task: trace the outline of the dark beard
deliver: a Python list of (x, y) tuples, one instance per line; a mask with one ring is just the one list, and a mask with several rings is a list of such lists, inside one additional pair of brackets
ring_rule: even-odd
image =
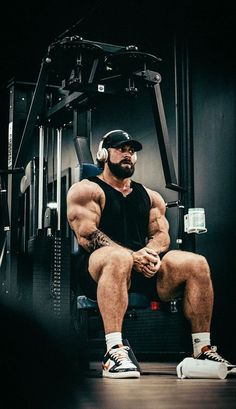
[(124, 179), (132, 176), (134, 172), (135, 168), (133, 163), (129, 162), (131, 166), (132, 167), (122, 167), (121, 164), (126, 162), (122, 161), (116, 164), (111, 162), (109, 156), (108, 159), (107, 163), (111, 173), (119, 179)]

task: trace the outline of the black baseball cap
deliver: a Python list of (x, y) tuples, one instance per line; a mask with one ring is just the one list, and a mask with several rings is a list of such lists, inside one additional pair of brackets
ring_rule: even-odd
[(132, 139), (131, 135), (126, 132), (122, 130), (113, 130), (104, 135), (103, 138), (104, 139), (102, 147), (107, 149), (110, 148), (115, 148), (120, 147), (127, 144), (132, 147), (134, 151), (138, 151), (142, 150), (142, 144), (136, 140)]

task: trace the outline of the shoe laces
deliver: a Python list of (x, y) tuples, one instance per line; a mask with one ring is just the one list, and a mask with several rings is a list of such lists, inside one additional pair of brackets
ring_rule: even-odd
[(209, 349), (205, 351), (204, 350), (204, 355), (205, 355), (211, 359), (216, 360), (214, 361), (222, 362), (228, 364), (230, 363), (220, 355), (217, 352), (217, 347), (215, 346), (209, 346)]
[(127, 361), (131, 362), (131, 361), (128, 355), (128, 352), (130, 348), (126, 346), (122, 346), (122, 347), (111, 349), (109, 352), (111, 358), (119, 363), (121, 363), (125, 361)]

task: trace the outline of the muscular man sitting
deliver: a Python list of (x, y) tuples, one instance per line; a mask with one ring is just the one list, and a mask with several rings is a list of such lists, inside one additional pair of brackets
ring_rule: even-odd
[(75, 234), (82, 249), (80, 268), (81, 280), (87, 293), (92, 289), (95, 293), (103, 322), (107, 349), (103, 362), (103, 376), (113, 378), (140, 377), (140, 372), (129, 356), (127, 347), (122, 344), (122, 324), (128, 304), (128, 290), (142, 291), (148, 288), (149, 292), (155, 291), (161, 301), (168, 301), (183, 293), (183, 312), (191, 324), (193, 347), (193, 356), (198, 359), (207, 359), (219, 362), (225, 362), (230, 368), (234, 366), (218, 354), (216, 348), (211, 346), (210, 332), (213, 304), (213, 290), (209, 266), (205, 258), (201, 255), (179, 250), (168, 251), (170, 240), (168, 232), (168, 222), (165, 216), (166, 205), (160, 194), (131, 179), (135, 169), (136, 152), (142, 150), (142, 145), (123, 130), (114, 130), (107, 133), (101, 140), (97, 155), (98, 163), (104, 167), (100, 175), (86, 179), (74, 184), (69, 190), (67, 199), (68, 209), (68, 221)]

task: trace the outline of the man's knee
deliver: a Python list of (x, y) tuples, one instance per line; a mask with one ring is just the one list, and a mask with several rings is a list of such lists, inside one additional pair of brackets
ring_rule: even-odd
[(165, 255), (162, 260), (162, 269), (168, 271), (189, 272), (207, 276), (210, 275), (210, 269), (207, 260), (204, 256), (192, 252), (176, 250), (172, 250)]
[(106, 264), (113, 265), (122, 270), (125, 269), (131, 269), (133, 264), (133, 260), (132, 256), (126, 249), (120, 248), (116, 247), (118, 248), (113, 248), (109, 254), (109, 255), (106, 261), (105, 260)]
[(133, 259), (131, 254), (125, 249), (118, 247), (116, 248), (108, 246), (100, 249), (95, 252), (90, 256), (89, 265), (89, 270), (92, 275), (93, 276), (98, 278), (103, 272), (108, 271), (111, 273), (114, 272), (117, 276), (120, 274), (125, 272), (130, 273), (133, 265)]
[(196, 256), (194, 262), (194, 270), (199, 279), (203, 280), (208, 279), (210, 279), (210, 268), (208, 263), (205, 257), (201, 255), (194, 255)]

